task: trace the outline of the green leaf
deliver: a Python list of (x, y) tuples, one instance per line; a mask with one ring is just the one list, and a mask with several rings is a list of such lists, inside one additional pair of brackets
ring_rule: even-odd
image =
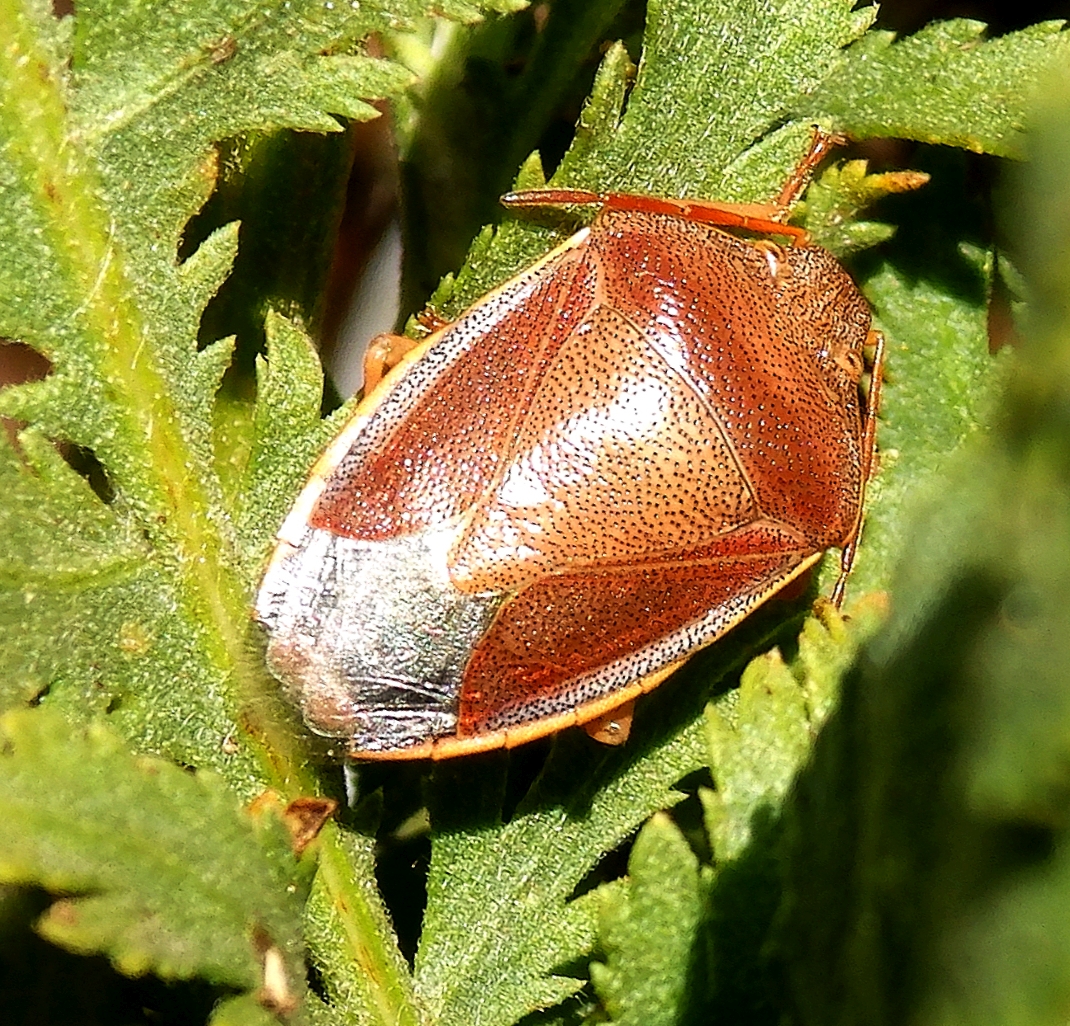
[[(411, 173), (433, 183), (430, 205), (462, 201), (472, 233), (541, 134), (555, 101), (585, 89), (582, 56), (595, 50), (619, 5), (561, 0), (523, 22), (492, 21), (480, 29), (421, 29), (407, 48), (394, 33), (430, 6), (416, 0), (354, 5), (305, 1), (81, 5), (74, 20), (56, 23), (44, 2), (0, 1), (0, 251), (0, 334), (37, 346), (54, 365), (48, 380), (3, 391), (0, 410), (29, 423), (14, 447), (0, 442), (1, 528), (12, 541), (0, 554), (0, 699), (12, 706), (34, 699), (79, 723), (107, 717), (134, 748), (220, 773), (246, 799), (270, 783), (287, 795), (341, 791), (336, 772), (322, 766), (262, 666), (247, 611), (270, 539), (316, 452), (337, 422), (317, 419), (323, 386), (310, 345), (347, 149), (327, 145), (312, 189), (306, 142), (277, 129), (337, 132), (339, 116), (368, 117), (367, 99), (401, 90), (411, 73), (369, 55), (359, 41), (373, 30), (427, 73), (404, 116)], [(375, 886), (376, 829), (356, 811), (325, 827), (304, 929), (327, 1003), (308, 1007), (316, 1022), (506, 1024), (526, 1015), (567, 1016), (576, 1005), (554, 1005), (583, 988), (606, 853), (626, 843), (646, 818), (693, 790), (709, 759), (702, 709), (758, 653), (792, 640), (799, 604), (769, 608), (639, 705), (635, 734), (625, 749), (604, 753), (580, 736), (559, 738), (536, 775), (540, 748), (437, 769), (429, 789), (432, 827), (428, 901), (413, 974), (409, 975)], [(625, 45), (607, 49), (574, 143), (551, 177), (555, 183), (768, 202), (805, 149), (814, 116), (828, 126), (865, 122), (865, 95), (846, 92), (865, 56), (915, 62), (883, 83), (895, 124), (922, 126), (934, 142), (974, 141), (998, 152), (1043, 59), (1065, 44), (1056, 32), (1037, 29), (973, 47), (970, 66), (957, 48), (863, 34), (875, 11), (840, 0), (804, 3), (652, 1), (637, 74)], [(853, 266), (890, 341), (881, 464), (851, 597), (888, 585), (913, 503), (939, 491), (950, 453), (977, 433), (994, 375), (983, 329), (993, 260), (974, 212), (945, 202), (964, 181), (962, 165), (924, 154), (936, 197), (890, 197), (880, 214), (899, 236)], [(775, 894), (766, 810), (776, 811), (840, 668), (835, 653), (749, 671), (746, 691), (717, 703), (716, 797), (705, 796), (720, 858), (701, 932), (717, 969), (713, 1002), (729, 1016), (747, 973), (759, 979)], [(513, 220), (481, 234), (466, 263), (435, 299), (452, 314), (550, 248), (569, 228)], [(963, 106), (937, 125), (914, 85), (928, 74), (960, 82), (968, 69), (1013, 78), (1001, 106)], [(638, 966), (656, 964), (634, 934), (609, 955), (606, 996), (632, 1008)], [(823, 208), (815, 192), (808, 217), (853, 221), (872, 182), (842, 172)], [(320, 200), (301, 232), (300, 203), (264, 214), (296, 177)], [(651, 921), (666, 922), (655, 904), (654, 855), (641, 849), (635, 863)], [(410, 777), (384, 767), (360, 773), (363, 790), (396, 793)], [(834, 244), (843, 253), (887, 237), (887, 229), (848, 225)], [(460, 20), (518, 5), (448, 0), (433, 6)], [(450, 121), (441, 89), (461, 82), (474, 115)], [(218, 1006), (219, 1022), (264, 1018), (247, 996)], [(255, 402), (243, 377), (269, 307)], [(671, 889), (681, 899), (694, 868), (677, 844)], [(681, 995), (680, 975), (657, 973), (650, 992)], [(533, 154), (519, 172), (526, 183), (542, 183), (543, 159)], [(436, 147), (443, 124), (473, 144)], [(761, 1014), (773, 1022), (783, 1011), (767, 993)], [(448, 267), (459, 262), (461, 229), (450, 240)], [(728, 935), (746, 937), (733, 964)], [(230, 290), (202, 315), (226, 278)]]
[(305, 912), (306, 937), (330, 1000), (327, 1022), (338, 1019), (360, 1023), (420, 1024), (426, 1021), (414, 995), (411, 975), (398, 949), (387, 912), (382, 906), (375, 882), (375, 837), (355, 829), (343, 832), (328, 824), (322, 835), (319, 868)]
[(265, 1008), (251, 995), (241, 995), (241, 996), (227, 999), (219, 1003), (213, 1011), (208, 1026), (274, 1026), (279, 1021), (274, 1014)]
[(266, 358), (257, 358), (258, 389), (252, 416), (250, 446), (239, 493), (235, 502), (238, 533), (254, 567), (259, 565), (273, 536), (314, 459), (336, 429), (336, 420), (321, 421), (320, 412), (323, 388), (322, 370), (310, 339), (295, 324), (272, 312), (266, 320)]
[[(679, 737), (652, 751), (640, 732), (621, 756), (595, 755), (558, 743), (545, 774), (583, 782), (581, 804), (536, 786), (509, 820), (499, 824), (499, 808), (507, 783), (487, 784), (487, 765), (466, 771), (437, 770), (432, 806), (432, 858), (425, 926), (416, 960), (416, 989), (434, 1019), (444, 1022), (507, 1022), (576, 990), (579, 983), (561, 972), (581, 953), (586, 933), (572, 934), (563, 904), (601, 853), (623, 841), (647, 812), (668, 802), (673, 781), (700, 766), (692, 747), (698, 724), (683, 707), (672, 718)], [(729, 13), (687, 3), (651, 5), (640, 76), (621, 115), (629, 64), (622, 49), (609, 50), (581, 121), (581, 130), (552, 183), (734, 199), (769, 199), (805, 147), (810, 128), (801, 121), (779, 130), (785, 112), (837, 66), (841, 47), (865, 29), (867, 14), (852, 14), (846, 4), (782, 10), (778, 21), (756, 4), (736, 4)], [(969, 249), (964, 262), (978, 287), (964, 293), (952, 282), (917, 279), (893, 249), (882, 264), (864, 271), (889, 343), (888, 423), (923, 397), (931, 421), (922, 433), (905, 427), (903, 473), (891, 454), (873, 491), (874, 517), (854, 594), (887, 585), (906, 510), (926, 486), (923, 469), (938, 473), (943, 458), (976, 430), (993, 373), (985, 336), (986, 256)], [(714, 771), (725, 779), (726, 853), (742, 853), (748, 841), (753, 815), (763, 802), (776, 806), (806, 754), (819, 714), (798, 698), (797, 680), (782, 680), (788, 745), (775, 726), (768, 742), (780, 759), (768, 765), (746, 747)], [(507, 221), (493, 234), (482, 234), (463, 270), (434, 300), (449, 315), (548, 248), (560, 235), (540, 226)], [(677, 693), (705, 694), (734, 664), (733, 656), (711, 673), (712, 654), (704, 672), (698, 667), (680, 680)], [(631, 805), (615, 809), (587, 796), (608, 781), (631, 792)], [(776, 715), (757, 698), (740, 723), (745, 734)], [(640, 705), (639, 725), (663, 714), (669, 698), (658, 694)], [(742, 786), (742, 768), (750, 759), (768, 774), (759, 788)], [(714, 18), (733, 23), (733, 34), (714, 28)], [(663, 761), (686, 741), (682, 760)], [(727, 908), (735, 900), (730, 888), (720, 896)], [(768, 59), (757, 76), (755, 52)], [(762, 648), (751, 636), (748, 655)], [(470, 811), (458, 824), (458, 806)], [(618, 817), (600, 820), (601, 809)], [(725, 82), (743, 83), (730, 93)]]
[(274, 957), (283, 968), (294, 1000), (303, 992), (300, 876), (281, 822), (256, 831), (222, 781), (208, 774), (192, 775), (162, 760), (135, 759), (112, 733), (97, 725), (73, 734), (61, 717), (42, 709), (6, 713), (0, 724), (0, 813), (6, 826), (0, 837), (0, 882), (38, 885), (65, 897), (55, 903), (37, 925), (45, 937), (77, 952), (105, 952), (121, 971), (135, 976), (150, 971), (168, 979), (199, 977), (249, 991), (263, 984), (265, 958)]
[(609, 956), (606, 962), (591, 963), (592, 980), (612, 1023), (672, 1026), (684, 1021), (689, 1006), (710, 975), (700, 945), (699, 928), (703, 918), (707, 886), (695, 856), (681, 832), (665, 814), (657, 814), (641, 830), (629, 859), (629, 881), (626, 889), (608, 889), (603, 896), (600, 920), (600, 936)]
[(904, 171), (868, 174), (866, 160), (853, 160), (840, 165), (831, 165), (810, 185), (804, 202), (800, 203), (804, 225), (810, 233), (812, 240), (841, 258), (850, 253), (875, 246), (891, 238), (896, 232), (892, 225), (858, 219), (867, 209), (885, 196), (920, 188), (928, 182), (928, 176), (918, 172)]
[(883, 618), (883, 604), (874, 598), (856, 606), (850, 630), (834, 609), (824, 607), (822, 620), (806, 619), (791, 666), (777, 649), (752, 660), (741, 677), (739, 688), (707, 707), (707, 742), (716, 791), (702, 793), (712, 850), (718, 863), (738, 858), (751, 842), (753, 823), (762, 816), (774, 816), (800, 767), (806, 761), (813, 739), (836, 701), (840, 678), (852, 661), (861, 641), (874, 631)]
[(812, 92), (834, 67), (841, 47), (859, 37), (877, 12), (873, 6), (856, 11), (842, 0), (792, 1), (775, 10), (758, 0), (733, 0), (725, 5), (673, 4), (663, 0), (649, 4), (643, 58), (622, 122), (597, 159), (582, 171), (575, 169), (565, 184), (683, 196), (711, 196), (725, 201), (762, 202), (775, 195), (805, 147), (810, 131), (809, 124), (784, 124), (799, 98)]
[(788, 892), (781, 943), (791, 970), (794, 998), (802, 1023), (1041, 1024), (1063, 1022), (1070, 997), (1070, 936), (1063, 913), (1070, 895), (1070, 776), (1067, 624), (1070, 589), (1070, 456), (1067, 373), (1070, 362), (1070, 213), (1064, 186), (1070, 167), (1070, 83), (1063, 74), (1042, 114), (1026, 191), (1009, 215), (1023, 244), (1035, 308), (991, 437), (974, 442), (947, 467), (943, 493), (917, 521), (896, 588), (896, 616), (845, 685), (843, 706), (821, 738), (791, 808), (787, 870)]
[[(290, 0), (268, 3), (84, 4), (73, 21), (58, 23), (39, 0), (0, 2), (0, 252), (0, 335), (38, 348), (53, 364), (47, 380), (4, 390), (0, 412), (31, 424), (17, 449), (0, 439), (0, 473), (6, 486), (0, 526), (17, 545), (0, 553), (0, 697), (7, 706), (35, 698), (79, 723), (104, 716), (138, 749), (221, 774), (244, 799), (272, 784), (290, 797), (324, 790), (305, 737), (263, 666), (248, 610), (267, 542), (328, 426), (318, 423), (319, 375), (296, 325), (272, 319), (261, 394), (251, 411), (230, 395), (215, 404), (233, 343), (198, 338), (202, 312), (229, 272), (239, 238), (234, 224), (182, 238), (216, 182), (216, 141), (247, 131), (340, 130), (336, 116), (371, 117), (365, 100), (399, 90), (411, 74), (363, 52), (359, 41), (370, 32), (399, 28), (432, 5), (410, 0), (382, 6)], [(342, 855), (327, 890), (350, 901), (323, 944), (353, 964), (384, 969), (365, 989), (372, 997), (344, 1012), (399, 1023), (410, 1014), (396, 994), (407, 982), (373, 888), (355, 884), (353, 865)], [(100, 496), (61, 457), (90, 463)], [(451, 1), (434, 7), (472, 19), (481, 6)], [(337, 857), (338, 833), (328, 826), (322, 848)], [(507, 11), (517, 4), (502, 0), (485, 6)], [(321, 248), (332, 240), (324, 230), (312, 242)]]
[(467, 760), (466, 765), (437, 771), (430, 805), (434, 827), (427, 910), (416, 962), (416, 990), (435, 1023), (511, 1022), (532, 1011), (557, 1003), (578, 990), (582, 981), (560, 971), (583, 956), (593, 944), (594, 926), (588, 906), (567, 901), (601, 855), (615, 846), (650, 814), (682, 798), (671, 785), (702, 763), (701, 733), (694, 728), (675, 735), (667, 729), (674, 717), (645, 717), (634, 752), (592, 753), (585, 738), (562, 737), (532, 790), (508, 823), (500, 822), (505, 766), (501, 756)]
[(848, 50), (840, 66), (812, 94), (805, 109), (816, 115), (833, 114), (839, 127), (857, 137), (890, 136), (957, 146), (1007, 157), (1022, 157), (1027, 108), (1045, 71), (1070, 60), (1070, 34), (1063, 30), (1063, 22), (1045, 22), (986, 41), (984, 23), (958, 18), (935, 23), (899, 41), (891, 32), (871, 32)]
[(914, 277), (909, 268), (886, 262), (869, 277), (863, 290), (875, 309), (877, 326), (886, 333), (888, 378), (882, 402), (884, 412), (879, 435), (881, 469), (871, 484), (865, 532), (866, 546), (860, 549), (852, 586), (857, 591), (889, 588), (898, 556), (905, 548), (912, 506), (947, 488), (946, 475), (950, 458), (980, 430), (992, 407), (1002, 364), (988, 353), (987, 302), (992, 263), (991, 255), (964, 244), (957, 255), (966, 286)]

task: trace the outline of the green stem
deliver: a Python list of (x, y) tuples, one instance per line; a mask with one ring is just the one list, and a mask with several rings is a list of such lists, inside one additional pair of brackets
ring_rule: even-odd
[[(227, 521), (214, 502), (208, 469), (198, 459), (183, 430), (184, 415), (161, 364), (99, 192), (92, 162), (68, 134), (65, 95), (58, 70), (39, 39), (36, 22), (19, 0), (0, 0), (0, 105), (15, 133), (3, 156), (15, 166), (45, 225), (57, 273), (70, 284), (70, 295), (83, 298), (73, 317), (84, 341), (87, 366), (78, 368), (79, 377), (94, 380), (112, 417), (101, 433), (100, 453), (126, 503), (157, 551), (177, 576), (184, 617), (204, 626), (201, 643), (204, 656), (227, 681), (242, 715), (238, 717), (258, 761), (264, 782), (289, 798), (321, 791), (302, 739), (283, 710), (266, 672), (248, 656), (249, 596), (235, 568), (238, 564), (229, 535), (219, 526)], [(323, 839), (319, 885), (335, 914), (329, 935), (314, 941), (318, 961), (343, 958), (361, 976), (365, 1008), (384, 1026), (417, 1025), (410, 978), (394, 943), (378, 898), (370, 865), (360, 866), (342, 848), (338, 829), (330, 824)], [(63, 352), (51, 353), (57, 375), (65, 372)]]
[(320, 899), (312, 898), (309, 917), (319, 921), (309, 927), (309, 940), (320, 957), (319, 964), (329, 991), (341, 1007), (356, 1004), (385, 1026), (425, 1026), (426, 1020), (420, 1011), (414, 992), (412, 976), (396, 945), (388, 940), (392, 931), (374, 885), (373, 854), (370, 843), (364, 851), (348, 850), (360, 841), (345, 836), (333, 822), (321, 834), (317, 887), (324, 889)]

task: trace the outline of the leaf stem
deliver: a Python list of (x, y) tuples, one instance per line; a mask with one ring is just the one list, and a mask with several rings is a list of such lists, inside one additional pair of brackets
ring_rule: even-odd
[[(324, 887), (323, 901), (317, 909), (314, 895), (309, 915), (320, 918), (333, 943), (344, 942), (344, 950), (324, 951), (322, 943), (316, 943), (320, 930), (311, 925), (308, 940), (320, 957), (319, 962), (329, 989), (338, 1004), (344, 1007), (358, 1005), (383, 1026), (426, 1026), (426, 1019), (415, 996), (412, 977), (396, 945), (388, 941), (393, 932), (375, 892), (371, 846), (363, 853), (351, 850), (354, 839), (345, 837), (335, 823), (329, 823), (321, 835), (317, 886)], [(320, 940), (328, 940), (326, 932)]]
[[(237, 546), (218, 498), (210, 462), (200, 457), (189, 419), (161, 357), (156, 325), (148, 324), (125, 262), (120, 234), (100, 199), (98, 177), (91, 158), (69, 137), (63, 73), (44, 43), (33, 14), (18, 0), (0, 0), (0, 99), (11, 134), (3, 155), (23, 182), (54, 267), (55, 282), (73, 312), (68, 323), (34, 341), (49, 348), (55, 375), (94, 390), (96, 407), (105, 411), (92, 426), (92, 445), (111, 476), (124, 505), (175, 577), (176, 615), (192, 626), (191, 641), (228, 687), (232, 707), (258, 765), (260, 780), (230, 778), (239, 793), (268, 784), (289, 798), (321, 791), (300, 731), (295, 729), (264, 669), (256, 664), (250, 652), (249, 597), (238, 568)], [(323, 839), (319, 882), (334, 913), (328, 934), (311, 941), (321, 962), (341, 955), (351, 971), (359, 971), (362, 1008), (385, 1026), (418, 1025), (409, 977), (377, 897), (370, 861), (364, 866), (343, 848), (338, 827), (329, 823)], [(75, 336), (78, 349), (60, 343)]]
[(160, 556), (169, 562), (183, 585), (175, 590), (185, 622), (202, 626), (196, 637), (204, 656), (226, 681), (241, 707), (255, 709), (257, 715), (236, 717), (255, 742), (252, 747), (267, 782), (291, 794), (314, 787), (314, 778), (301, 771), (307, 760), (290, 728), (272, 713), (265, 672), (257, 670), (248, 655), (249, 597), (235, 569), (234, 549), (221, 526), (227, 521), (214, 502), (207, 468), (190, 443), (186, 419), (158, 357), (154, 327), (145, 322), (115, 227), (101, 201), (99, 185), (91, 160), (69, 137), (62, 75), (42, 45), (37, 25), (17, 0), (0, 0), (0, 96), (8, 125), (14, 127), (6, 153), (33, 202), (55, 265), (56, 277), (70, 297), (80, 297), (66, 330), (78, 336), (90, 366), (75, 367), (71, 354), (58, 347), (49, 354), (57, 375), (90, 379), (108, 413), (92, 441), (124, 501)]

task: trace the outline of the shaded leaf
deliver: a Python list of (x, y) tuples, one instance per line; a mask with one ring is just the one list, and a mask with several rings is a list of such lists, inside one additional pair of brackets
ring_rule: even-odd
[(293, 989), (303, 989), (299, 872), (280, 822), (256, 832), (218, 777), (190, 774), (168, 763), (135, 759), (113, 734), (96, 725), (84, 733), (72, 732), (62, 718), (42, 710), (9, 712), (2, 720), (3, 739), (0, 748), (0, 813), (6, 826), (0, 838), (0, 874), (5, 882), (37, 885), (68, 896), (55, 903), (38, 925), (48, 939), (76, 951), (106, 953), (121, 970), (133, 976), (150, 971), (166, 978), (204, 977), (216, 983), (252, 990), (262, 982), (264, 953), (273, 948), (282, 958)]
[(630, 858), (628, 878), (593, 892), (601, 901), (597, 949), (604, 964), (592, 963), (592, 981), (612, 1022), (776, 1022), (782, 1009), (778, 971), (767, 956), (773, 921), (779, 898), (777, 867), (780, 807), (791, 783), (808, 756), (812, 740), (834, 702), (840, 680), (863, 639), (874, 631), (883, 617), (883, 602), (861, 603), (849, 625), (831, 608), (805, 622), (795, 655), (787, 663), (777, 650), (757, 658), (744, 670), (740, 687), (708, 705), (706, 734), (716, 790), (700, 788), (713, 865), (701, 865), (676, 826), (658, 816), (641, 830)]
[(709, 977), (699, 930), (705, 913), (706, 884), (697, 859), (678, 828), (663, 814), (658, 814), (642, 828), (629, 859), (627, 888), (609, 889), (603, 897), (599, 927), (601, 944), (608, 954), (606, 961), (591, 963), (592, 982), (613, 1023), (672, 1026), (687, 1021), (687, 1008), (700, 995)]
[(273, 1013), (266, 1009), (251, 995), (242, 995), (237, 997), (227, 999), (219, 1003), (213, 1011), (208, 1026), (275, 1026), (279, 1020)]
[(1060, 21), (1045, 22), (992, 39), (985, 39), (985, 24), (963, 18), (933, 23), (913, 35), (897, 40), (891, 32), (872, 32), (849, 49), (840, 66), (812, 94), (805, 109), (815, 114), (833, 114), (839, 127), (857, 137), (890, 136), (951, 145), (1008, 157), (1022, 157), (1027, 107), (1045, 71), (1070, 59), (1070, 37)]
[(738, 689), (707, 707), (706, 722), (710, 764), (717, 790), (702, 792), (714, 860), (724, 862), (740, 856), (751, 841), (752, 824), (759, 816), (775, 817), (785, 794), (807, 757), (813, 740), (836, 701), (840, 678), (853, 659), (860, 642), (881, 623), (886, 604), (875, 596), (855, 605), (853, 621), (848, 628), (836, 610), (824, 605), (821, 620), (809, 618), (805, 621), (794, 660), (788, 665), (778, 649), (755, 658), (743, 672)]
[(914, 526), (912, 542), (897, 581), (896, 615), (845, 685), (843, 706), (822, 736), (791, 806), (786, 915), (781, 941), (790, 969), (800, 1022), (960, 1024), (1002, 1022), (1045, 1024), (1062, 1022), (1070, 999), (1070, 937), (1063, 912), (1070, 894), (1068, 750), (1067, 623), (1070, 588), (1070, 494), (1066, 370), (1070, 363), (1070, 215), (1064, 185), (1070, 165), (1070, 83), (1063, 84), (1044, 117), (1028, 191), (1013, 216), (1027, 243), (1028, 273), (1036, 307), (991, 438), (973, 443), (948, 467), (946, 488)]

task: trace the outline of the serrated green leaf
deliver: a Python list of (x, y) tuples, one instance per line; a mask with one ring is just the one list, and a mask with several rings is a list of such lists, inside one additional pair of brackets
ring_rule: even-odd
[(428, 884), (428, 904), (416, 965), (416, 988), (433, 1021), (445, 1024), (512, 1022), (524, 1014), (555, 1004), (578, 990), (581, 981), (552, 971), (571, 964), (593, 944), (592, 921), (584, 905), (570, 913), (568, 899), (602, 853), (613, 848), (651, 813), (682, 798), (671, 785), (702, 763), (701, 735), (695, 728), (673, 736), (654, 714), (644, 720), (634, 753), (592, 753), (583, 738), (561, 737), (537, 784), (508, 824), (498, 823), (504, 767), (500, 755), (437, 772), (432, 798), (433, 852)]
[(243, 482), (237, 501), (238, 532), (254, 566), (284, 515), (315, 456), (329, 439), (330, 425), (320, 418), (323, 386), (322, 371), (312, 342), (304, 332), (285, 318), (272, 312), (266, 322), (267, 355), (257, 362), (258, 388), (253, 414), (251, 445)]
[(805, 109), (815, 114), (834, 114), (839, 127), (858, 137), (892, 136), (948, 145), (1010, 157), (1022, 157), (1027, 107), (1044, 72), (1070, 60), (1070, 34), (1063, 30), (1063, 22), (1045, 22), (992, 39), (985, 39), (985, 24), (976, 21), (956, 19), (934, 23), (897, 42), (892, 32), (872, 32), (848, 50), (840, 67), (812, 94)]
[(829, 250), (842, 259), (845, 255), (875, 246), (893, 236), (895, 229), (891, 225), (859, 219), (866, 209), (886, 195), (904, 192), (923, 187), (928, 181), (928, 175), (906, 171), (869, 174), (865, 160), (855, 160), (828, 167), (808, 189), (805, 202), (801, 204), (805, 225), (815, 243)]
[[(249, 798), (270, 782), (290, 796), (322, 790), (304, 738), (263, 667), (248, 611), (265, 544), (324, 427), (312, 418), (310, 393), (318, 390), (306, 340), (277, 323), (269, 347), (278, 373), (266, 372), (260, 403), (214, 402), (232, 342), (197, 338), (202, 312), (235, 257), (236, 226), (181, 235), (216, 183), (215, 142), (243, 131), (297, 127), (337, 131), (336, 115), (369, 116), (363, 101), (400, 87), (409, 74), (361, 52), (359, 40), (372, 31), (398, 27), (430, 6), (413, 0), (382, 6), (318, 2), (155, 4), (85, 3), (63, 28), (44, 4), (6, 0), (0, 6), (0, 193), (0, 336), (26, 342), (48, 355), (54, 369), (46, 381), (4, 391), (0, 408), (33, 423), (20, 454), (0, 440), (5, 493), (4, 523), (19, 549), (4, 548), (3, 594), (0, 598), (0, 655), (5, 705), (37, 697), (75, 722), (104, 716), (140, 749), (222, 773), (237, 792)], [(350, 879), (354, 868), (344, 857), (331, 881), (351, 902), (327, 941), (349, 963), (384, 968), (370, 983), (367, 1007), (343, 1007), (340, 1013), (395, 1024), (409, 1015), (397, 993), (406, 976), (376, 915), (378, 896)], [(84, 446), (104, 476), (101, 503), (40, 436)], [(246, 440), (247, 460), (224, 452), (227, 439)], [(481, 5), (448, 3), (449, 9), (473, 18)], [(322, 847), (334, 853), (336, 834), (328, 827)], [(326, 227), (316, 242), (330, 246)]]
[(1028, 191), (1011, 215), (1025, 244), (1036, 306), (991, 437), (968, 447), (949, 468), (944, 492), (918, 521), (896, 586), (897, 610), (888, 632), (874, 643), (845, 688), (843, 706), (819, 744), (791, 811), (787, 906), (781, 942), (791, 968), (795, 1003), (802, 1023), (1038, 1024), (1062, 1022), (1070, 996), (1070, 935), (1062, 912), (1070, 895), (1068, 750), (1067, 623), (1070, 588), (1070, 491), (1066, 369), (1070, 364), (1070, 212), (1064, 186), (1070, 166), (1070, 81), (1064, 81), (1044, 115)]
[(673, 1026), (690, 1021), (687, 1011), (710, 981), (700, 930), (705, 911), (706, 887), (696, 858), (680, 831), (665, 814), (658, 814), (642, 828), (629, 859), (628, 886), (604, 894), (600, 920), (600, 937), (608, 959), (590, 965), (593, 984), (612, 1022), (640, 1026)]
[(952, 282), (914, 277), (911, 269), (887, 262), (867, 279), (865, 293), (875, 309), (876, 324), (886, 335), (888, 377), (882, 401), (883, 415), (879, 438), (881, 466), (871, 483), (864, 546), (860, 548), (853, 585), (859, 591), (888, 588), (897, 553), (903, 551), (909, 520), (903, 512), (946, 488), (945, 474), (950, 456), (976, 435), (992, 406), (1002, 364), (988, 353), (987, 300), (992, 262), (991, 255), (966, 246), (959, 251), (959, 280)]
[(283, 957), (291, 991), (299, 996), (303, 989), (298, 869), (281, 823), (256, 833), (221, 780), (207, 775), (193, 776), (164, 761), (136, 760), (113, 734), (100, 727), (74, 733), (60, 716), (40, 710), (8, 712), (0, 723), (0, 813), (6, 826), (0, 837), (0, 877), (6, 882), (34, 884), (67, 896), (51, 907), (37, 927), (48, 939), (79, 952), (103, 952), (124, 972), (135, 975), (150, 971), (169, 979), (201, 976), (218, 983), (251, 990), (262, 984), (264, 951), (272, 948)]
[(790, 666), (776, 649), (753, 660), (744, 671), (738, 689), (706, 709), (706, 731), (710, 765), (717, 791), (702, 793), (714, 859), (723, 863), (740, 856), (751, 841), (752, 824), (758, 816), (775, 817), (783, 798), (807, 756), (813, 741), (835, 701), (840, 678), (851, 662), (861, 641), (881, 622), (884, 603), (872, 600), (856, 605), (850, 629), (834, 609), (825, 608), (822, 620), (807, 618), (799, 638), (797, 653)]
[[(712, 196), (725, 201), (762, 202), (776, 194), (806, 142), (810, 128), (802, 124), (776, 134), (799, 97), (811, 93), (835, 65), (840, 48), (860, 36), (876, 13), (874, 7), (855, 11), (840, 0), (782, 4), (776, 11), (759, 0), (736, 0), (724, 5), (679, 5), (663, 1), (649, 4), (643, 59), (620, 129), (595, 163), (566, 184), (588, 185), (595, 174), (597, 187), (686, 196)], [(772, 133), (776, 145), (744, 169), (739, 156)]]
[[(611, 141), (619, 125), (629, 83), (634, 78), (635, 68), (624, 45), (618, 41), (607, 52), (600, 64), (589, 96), (583, 106), (572, 142), (558, 169), (559, 181), (568, 181), (573, 167), (581, 168)], [(534, 187), (517, 181), (517, 189)]]

